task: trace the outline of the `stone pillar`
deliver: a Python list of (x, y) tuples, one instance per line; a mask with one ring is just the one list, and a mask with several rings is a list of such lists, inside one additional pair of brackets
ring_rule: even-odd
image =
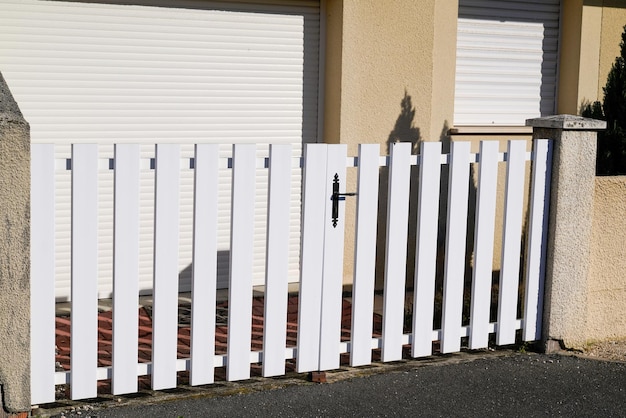
[(0, 214), (1, 218), (0, 235), (0, 383), (2, 391), (3, 414), (30, 411), (30, 135), (29, 126), (23, 117), (3, 78), (0, 73)]
[(587, 295), (590, 260), (591, 236), (595, 181), (595, 176), (597, 141), (597, 131), (606, 128), (606, 122), (569, 115), (559, 115), (527, 120), (525, 125), (533, 127), (533, 139), (553, 139), (553, 156), (545, 287), (543, 326), (543, 338), (544, 347), (547, 352), (556, 351), (562, 348), (581, 348), (586, 342)]

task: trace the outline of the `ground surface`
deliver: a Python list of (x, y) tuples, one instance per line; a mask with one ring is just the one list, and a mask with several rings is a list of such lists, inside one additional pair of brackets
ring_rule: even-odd
[[(112, 407), (101, 406), (65, 411), (57, 416), (114, 418), (125, 417), (282, 417), (353, 417), (403, 416), (420, 417), (457, 416), (546, 416), (593, 417), (626, 416), (626, 362), (597, 360), (576, 355), (548, 355), (510, 351), (505, 353), (485, 353), (445, 356), (445, 361), (424, 361), (410, 360), (393, 365), (384, 372), (347, 374), (343, 372), (329, 373), (331, 384), (283, 384), (277, 379), (272, 387), (265, 386), (258, 389), (249, 383), (241, 383), (235, 391), (226, 396), (211, 395), (212, 389), (205, 390), (203, 396), (198, 395), (184, 399), (147, 399), (143, 402)], [(334, 379), (342, 374), (347, 377)]]
[(626, 339), (622, 339), (620, 340), (610, 340), (605, 342), (601, 342), (588, 345), (583, 352), (583, 355), (593, 358), (621, 361), (626, 361)]

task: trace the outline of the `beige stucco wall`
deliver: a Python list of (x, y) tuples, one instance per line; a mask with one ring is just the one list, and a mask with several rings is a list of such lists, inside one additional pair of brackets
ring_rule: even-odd
[(562, 7), (558, 100), (557, 113), (566, 114), (578, 114), (584, 103), (602, 100), (607, 75), (615, 59), (619, 55), (622, 30), (626, 22), (626, 3), (622, 0), (563, 0)]
[(30, 127), (24, 119), (3, 78), (0, 73), (0, 172), (0, 212), (2, 219), (0, 230), (0, 336), (0, 383), (2, 395), (0, 399), (0, 416), (4, 416), (3, 408), (10, 412), (30, 411)]
[[(626, 3), (622, 0), (563, 0), (559, 76), (558, 113), (578, 114), (583, 103), (603, 99), (603, 88), (612, 65), (620, 52), (621, 37), (626, 20)], [(626, 337), (626, 251), (623, 246), (626, 239), (626, 219), (623, 215), (626, 208), (626, 177), (597, 177), (596, 185), (590, 255), (590, 269), (587, 289), (586, 326), (585, 338), (589, 341)]]
[(578, 89), (581, 35), (580, 29), (582, 20), (582, 0), (564, 0), (561, 9), (561, 16), (559, 65), (557, 108), (557, 113), (568, 114), (577, 114), (579, 101), (578, 96)]
[(587, 337), (589, 341), (617, 338), (626, 338), (626, 218), (626, 176), (596, 177), (596, 183), (593, 221), (590, 271), (588, 287), (587, 330)]
[[(406, 91), (415, 108), (414, 127), (419, 130), (419, 138), (425, 140), (438, 140), (445, 128), (452, 126), (454, 95), (454, 82), (458, 1), (415, 0), (326, 0), (326, 63), (325, 68), (324, 141), (350, 144), (350, 153), (356, 153), (356, 143), (386, 143), (401, 112), (401, 102)], [(562, 0), (562, 8), (558, 103), (558, 113), (578, 114), (582, 102), (601, 99), (608, 72), (619, 51), (621, 36), (626, 20), (626, 3), (622, 0)]]
[(419, 131), (419, 139), (438, 140), (446, 123), (450, 124), (453, 112), (455, 59), (456, 53), (456, 22), (458, 5), (456, 1), (439, 2), (434, 0), (417, 1), (411, 0), (328, 0), (326, 4), (326, 61), (325, 74), (324, 141), (331, 143), (339, 142), (349, 144), (350, 153), (356, 153), (356, 143), (375, 143), (386, 144), (401, 112), (401, 104), (406, 92), (416, 110), (413, 124)]
[(607, 76), (616, 58), (620, 53), (620, 48), (621, 38), (626, 22), (626, 3), (622, 0), (606, 0), (603, 2), (602, 21), (601, 38), (599, 60), (600, 58), (599, 71), (598, 96), (600, 99), (603, 95), (603, 88), (606, 83)]
[[(415, 0), (327, 0), (325, 4), (326, 16), (326, 38), (324, 106), (324, 142), (348, 144), (348, 153), (356, 156), (358, 143), (381, 143), (381, 152), (386, 153), (389, 141), (408, 141), (416, 144), (421, 140), (440, 140), (450, 127), (453, 113), (458, 1)], [(345, 282), (351, 281), (354, 236), (355, 198), (346, 200)], [(347, 186), (348, 191), (356, 190), (355, 170), (350, 171)], [(386, 184), (386, 172), (381, 170), (381, 186)], [(381, 220), (385, 220), (384, 203), (380, 209)], [(379, 229), (379, 238), (384, 238), (384, 230)], [(410, 102), (410, 108), (402, 108), (403, 100), (405, 105)], [(408, 242), (415, 241), (412, 234)]]

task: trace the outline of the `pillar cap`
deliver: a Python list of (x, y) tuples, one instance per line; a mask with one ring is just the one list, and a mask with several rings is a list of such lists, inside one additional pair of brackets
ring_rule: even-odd
[(557, 115), (538, 118), (528, 119), (526, 121), (526, 126), (530, 126), (534, 128), (550, 128), (568, 130), (601, 130), (606, 129), (606, 121), (599, 120), (572, 115)]

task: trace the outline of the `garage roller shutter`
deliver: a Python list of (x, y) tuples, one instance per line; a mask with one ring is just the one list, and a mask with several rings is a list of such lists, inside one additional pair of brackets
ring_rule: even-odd
[[(102, 158), (112, 157), (113, 143), (142, 143), (142, 156), (151, 158), (155, 143), (258, 143), (259, 156), (267, 155), (268, 143), (290, 143), (298, 153), (303, 142), (317, 141), (317, 102), (319, 71), (319, 1), (232, 2), (186, 1), (133, 1), (134, 5), (124, 5), (117, 1), (88, 2), (15, 0), (0, 0), (0, 69), (31, 127), (32, 142), (60, 144), (57, 158), (69, 157), (70, 143), (99, 143)], [(69, 172), (61, 172), (59, 180), (56, 252), (57, 299), (69, 298), (70, 234)], [(99, 280), (101, 297), (107, 297), (111, 292), (112, 222), (112, 172), (103, 169), (100, 174)], [(140, 287), (149, 293), (152, 281), (152, 201), (154, 189), (151, 171), (142, 173), (141, 196), (141, 222)], [(218, 259), (220, 287), (227, 285), (230, 174), (224, 169), (220, 181)], [(180, 251), (181, 290), (188, 289), (191, 254), (191, 187), (181, 188)], [(257, 244), (254, 284), (263, 284), (264, 262), (266, 172), (259, 169), (255, 239)], [(292, 236), (291, 240), (290, 277), (295, 282), (298, 278), (300, 172), (295, 171), (292, 186), (294, 196), (291, 209)], [(183, 184), (193, 179), (192, 170), (182, 170)], [(183, 156), (191, 156), (194, 147), (183, 147)], [(231, 147), (224, 147), (221, 152), (224, 157), (229, 155)]]
[(531, 0), (517, 1), (495, 0), (460, 0), (458, 22), (454, 125), (524, 125), (525, 119), (553, 114), (555, 110), (560, 7), (559, 0)]

